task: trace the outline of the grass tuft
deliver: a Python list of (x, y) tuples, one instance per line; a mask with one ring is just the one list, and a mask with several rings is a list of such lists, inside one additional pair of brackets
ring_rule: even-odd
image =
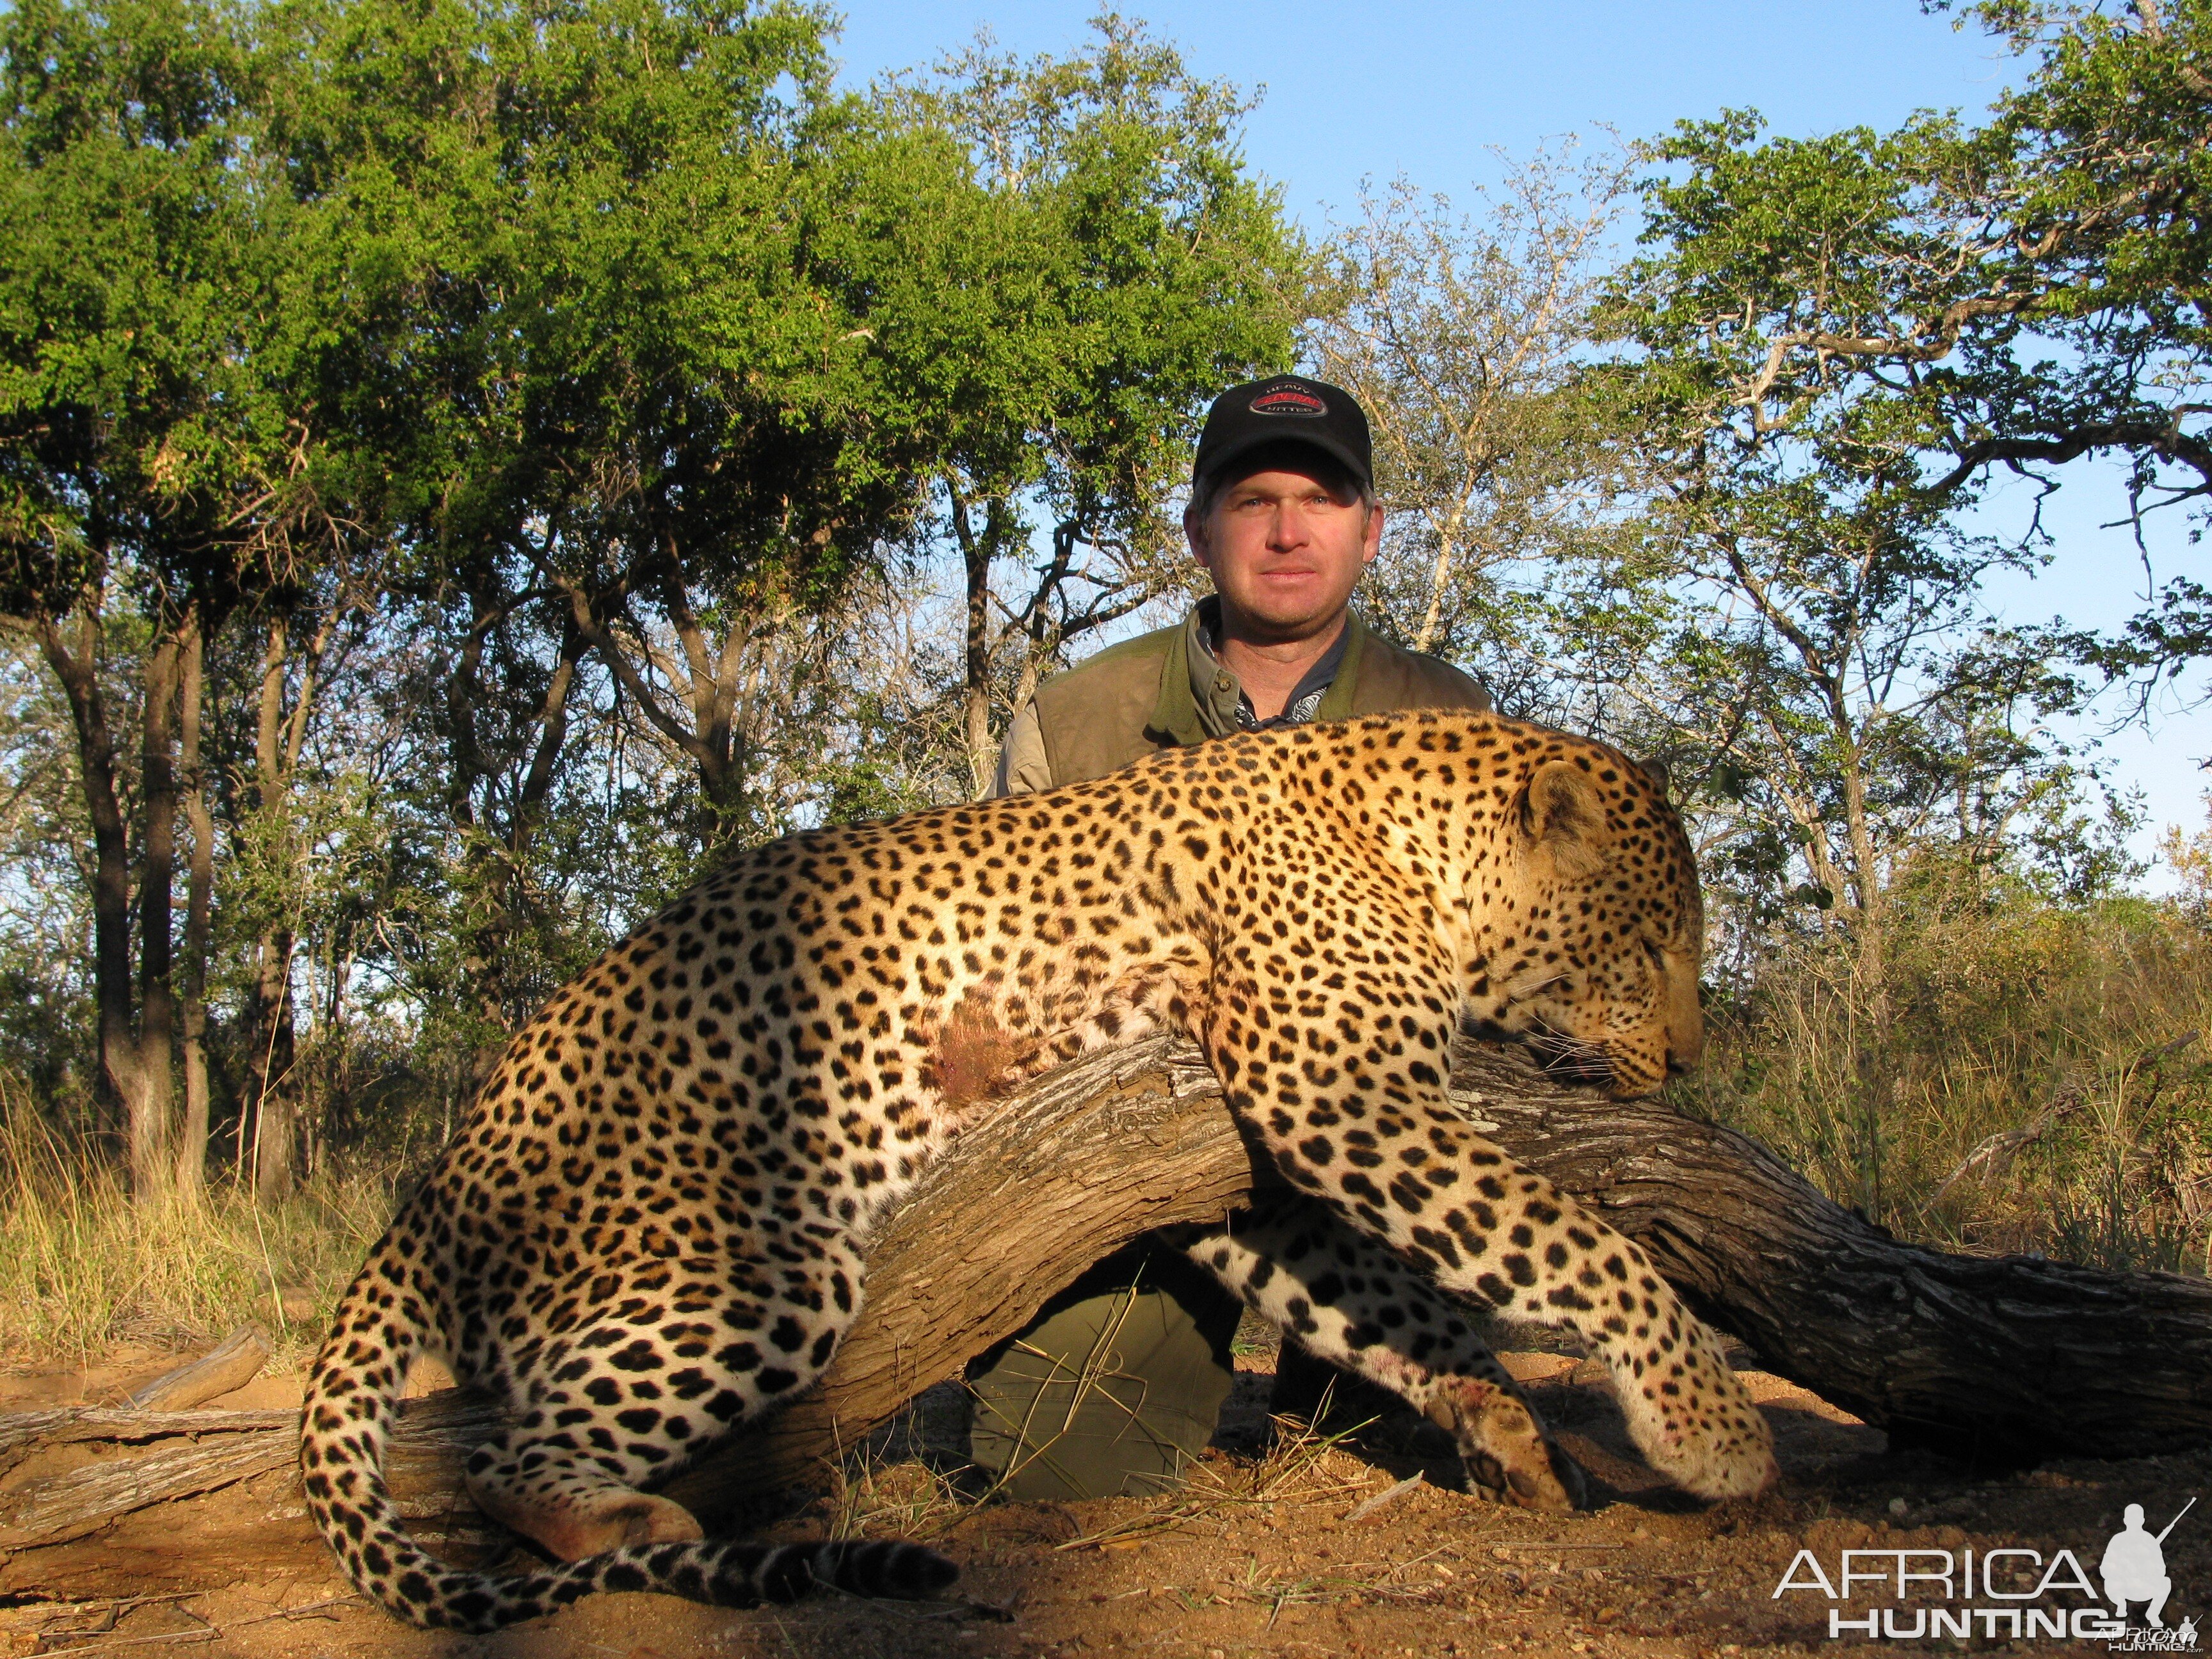
[(1934, 902), (1899, 916), (1882, 974), (1874, 983), (1847, 951), (1828, 945), (1796, 948), (1770, 963), (1750, 995), (1712, 1012), (1706, 1065), (1672, 1092), (1684, 1107), (1761, 1139), (1834, 1198), (1907, 1237), (1951, 1249), (2031, 1253), (2118, 1268), (2212, 1273), (2212, 925), (2186, 908), (2126, 900), (2089, 908)]
[(247, 1193), (223, 1186), (201, 1198), (133, 1202), (119, 1172), (59, 1138), (15, 1080), (0, 1073), (0, 1357), (12, 1364), (88, 1363), (118, 1342), (173, 1347), (210, 1343), (246, 1321), (260, 1321), (274, 1337), (280, 1364), (320, 1340), (333, 1306), (396, 1208), (396, 1171), (358, 1169), (315, 1181), (281, 1206), (258, 1206)]

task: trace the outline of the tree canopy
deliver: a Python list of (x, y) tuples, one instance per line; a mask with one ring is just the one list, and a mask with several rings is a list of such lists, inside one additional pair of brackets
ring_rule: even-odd
[[(106, 8), (42, 0), (0, 18), (9, 255), (0, 276), (0, 602), (63, 690), (94, 858), (95, 1094), (142, 1186), (162, 1166), (173, 1047), (225, 1007), (249, 1161), (281, 1190), (299, 1154), (300, 1025), (335, 1030), (348, 996), (410, 1007), (471, 1051), (496, 1042), (615, 925), (723, 847), (934, 787), (881, 781), (913, 738), (885, 710), (914, 692), (913, 672), (860, 645), (948, 532), (962, 538), (965, 736), (919, 775), (987, 776), (994, 726), (1067, 641), (1167, 586), (1161, 510), (1196, 416), (1219, 382), (1287, 359), (1299, 243), (1236, 151), (1238, 94), (1188, 76), (1173, 51), (1109, 14), (1085, 51), (1025, 64), (983, 49), (864, 96), (833, 84), (827, 11), (774, 0), (147, 2)], [(1053, 538), (1053, 562), (1007, 604), (1033, 520)], [(179, 1037), (172, 884), (183, 872), (189, 958)], [(205, 1055), (185, 1054), (188, 1096), (206, 1098)]]

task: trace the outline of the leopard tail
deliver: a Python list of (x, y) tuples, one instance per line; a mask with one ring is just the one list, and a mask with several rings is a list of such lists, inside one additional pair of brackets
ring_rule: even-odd
[(738, 1607), (793, 1601), (822, 1585), (868, 1596), (920, 1598), (947, 1587), (958, 1575), (953, 1562), (926, 1547), (900, 1541), (854, 1540), (778, 1546), (724, 1540), (632, 1546), (529, 1574), (503, 1577), (452, 1567), (427, 1553), (411, 1538), (384, 1480), (385, 1453), (407, 1373), (430, 1331), (403, 1251), (388, 1235), (339, 1304), (332, 1330), (317, 1358), (306, 1390), (300, 1462), (307, 1508), (355, 1588), (400, 1619), (419, 1626), (484, 1633), (547, 1613), (598, 1590), (659, 1591), (713, 1605)]

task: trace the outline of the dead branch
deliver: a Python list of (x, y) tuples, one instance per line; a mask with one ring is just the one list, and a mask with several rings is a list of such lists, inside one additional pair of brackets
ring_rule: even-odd
[(240, 1326), (210, 1352), (163, 1375), (131, 1395), (130, 1404), (139, 1410), (167, 1412), (190, 1409), (245, 1385), (258, 1375), (271, 1351), (266, 1334), (257, 1324)]
[[(2055, 1127), (2077, 1115), (2087, 1105), (2087, 1085), (2077, 1080), (2059, 1091), (2043, 1109), (2024, 1124), (1991, 1134), (1978, 1143), (1955, 1169), (1939, 1184), (1923, 1206), (1923, 1213), (1931, 1210), (1950, 1188), (1978, 1165), (1991, 1177), (1998, 1176), (2019, 1153), (2039, 1142)], [(2200, 1034), (2192, 1030), (2171, 1042), (2147, 1051), (2129, 1066), (2130, 1071), (2175, 1053), (2194, 1042)]]

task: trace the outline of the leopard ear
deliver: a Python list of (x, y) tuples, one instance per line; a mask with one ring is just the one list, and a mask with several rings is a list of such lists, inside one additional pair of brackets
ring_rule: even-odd
[(1657, 787), (1662, 794), (1668, 793), (1671, 784), (1671, 772), (1667, 762), (1656, 757), (1638, 758), (1635, 763)]
[(1569, 761), (1553, 761), (1536, 768), (1521, 797), (1519, 816), (1524, 854), (1540, 869), (1561, 880), (1579, 880), (1594, 875), (1603, 866), (1604, 804), (1589, 773)]

